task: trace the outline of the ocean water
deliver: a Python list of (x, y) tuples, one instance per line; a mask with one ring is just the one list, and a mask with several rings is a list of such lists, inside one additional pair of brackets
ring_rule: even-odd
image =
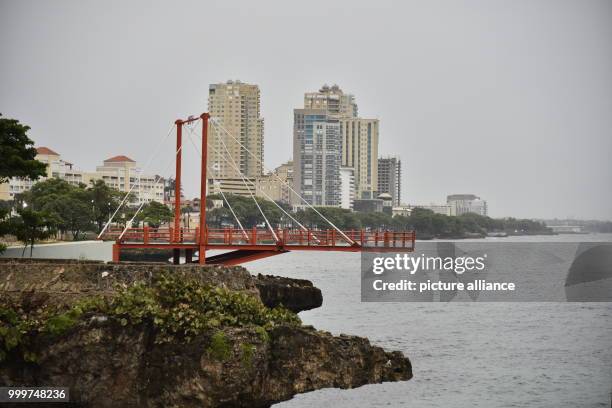
[[(390, 350), (400, 350), (412, 360), (414, 379), (405, 382), (368, 385), (350, 390), (326, 389), (299, 395), (291, 400), (274, 406), (280, 408), (307, 407), (488, 407), (610, 407), (612, 386), (612, 303), (520, 302), (382, 303), (360, 302), (360, 254), (324, 252), (293, 252), (246, 264), (250, 272), (309, 279), (323, 291), (323, 307), (299, 314), (304, 323), (337, 334), (344, 333), (368, 337), (372, 343)], [(41, 247), (35, 250), (35, 257), (74, 257), (109, 260), (110, 245), (97, 243)], [(612, 236), (599, 234), (595, 236), (524, 237), (511, 239), (518, 242), (567, 241), (612, 241)], [(6, 255), (20, 255), (20, 249), (10, 249)]]

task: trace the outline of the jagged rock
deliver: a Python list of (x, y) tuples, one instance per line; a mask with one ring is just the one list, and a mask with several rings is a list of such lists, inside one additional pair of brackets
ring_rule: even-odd
[(78, 327), (60, 340), (40, 344), (37, 350), (39, 357), (38, 364), (27, 365), (4, 364), (0, 369), (0, 382), (4, 385), (24, 385), (66, 386), (70, 388), (71, 400), (80, 405), (96, 407), (138, 406), (157, 407), (214, 407), (225, 406), (248, 407), (267, 407), (274, 403), (292, 398), (295, 394), (328, 387), (352, 388), (367, 384), (411, 379), (412, 375), (410, 362), (399, 352), (390, 353), (371, 345), (367, 339), (353, 336), (338, 337), (306, 327), (279, 326), (269, 330), (266, 337), (250, 328), (227, 329), (223, 331), (228, 348), (225, 356), (219, 356), (210, 350), (210, 336), (199, 336), (188, 344), (154, 344), (151, 329), (145, 326), (130, 327), (96, 323)]
[[(150, 322), (136, 325), (123, 325), (102, 315), (96, 315), (83, 320), (58, 336), (42, 335), (32, 342), (30, 351), (36, 356), (36, 363), (26, 363), (20, 356), (10, 355), (0, 365), (0, 386), (69, 386), (72, 405), (94, 407), (266, 407), (274, 403), (292, 398), (296, 394), (327, 387), (350, 388), (372, 383), (409, 380), (412, 376), (411, 362), (399, 352), (386, 352), (364, 338), (344, 335), (336, 336), (305, 326), (275, 326), (267, 330), (260, 327), (227, 327), (215, 332), (205, 332), (188, 341), (157, 342), (155, 330)], [(253, 277), (242, 267), (214, 267), (126, 264), (109, 264), (90, 262), (22, 262), (2, 260), (0, 264), (0, 296), (19, 296), (30, 300), (26, 308), (35, 308), (47, 302), (56, 303), (93, 294), (112, 293), (116, 286), (155, 279), (158, 273), (164, 272), (197, 279), (204, 283), (221, 286), (261, 296), (268, 305), (284, 304), (298, 310), (321, 302), (321, 292), (309, 282), (284, 278), (263, 276)]]
[(310, 281), (276, 276), (258, 274), (257, 279), (255, 283), (259, 291), (262, 302), (269, 307), (275, 307), (281, 304), (290, 310), (296, 312), (308, 310), (320, 307), (323, 301), (322, 295), (320, 289), (314, 287)]

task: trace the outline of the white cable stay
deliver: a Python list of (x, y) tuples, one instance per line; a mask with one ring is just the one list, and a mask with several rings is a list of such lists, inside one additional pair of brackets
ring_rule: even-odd
[(132, 184), (130, 188), (119, 205), (114, 212), (97, 237), (99, 239), (103, 234), (126, 201), (130, 194), (136, 186), (138, 184), (140, 187), (142, 173), (146, 171), (152, 162), (153, 158), (158, 154), (160, 148), (169, 136), (176, 125), (173, 124), (164, 138), (160, 142), (149, 159), (140, 173), (138, 179), (137, 183)]
[[(356, 242), (350, 238), (333, 223), (328, 219), (312, 205), (291, 187), (287, 182), (283, 180), (277, 175), (273, 172), (266, 168), (261, 159), (254, 154), (242, 143), (239, 140), (220, 124), (218, 118), (214, 117), (210, 117), (211, 123), (216, 126), (222, 130), (233, 139), (253, 157), (259, 162), (266, 171), (272, 174), (280, 181), (284, 184), (295, 194), (307, 205), (324, 220), (330, 225), (344, 238), (351, 244), (356, 244)], [(222, 142), (222, 137), (218, 139)]]
[[(132, 223), (145, 204), (146, 203), (142, 202), (133, 216), (130, 220), (126, 225), (124, 229), (117, 239), (118, 240), (120, 240), (131, 226)], [(170, 160), (164, 169), (165, 170), (161, 173), (163, 174), (169, 171), (170, 166), (173, 162), (173, 160)], [(161, 175), (157, 175), (154, 181), (153, 186), (157, 185), (162, 177)], [(174, 155), (174, 157), (182, 150), (183, 146), (181, 145), (176, 151)]]
[(238, 166), (222, 138), (217, 139), (221, 142), (227, 154), (227, 156), (232, 162), (234, 167), (240, 176), (251, 197), (259, 210), (267, 226), (270, 231), (276, 242), (280, 241), (271, 224), (258, 203), (254, 194), (251, 189), (247, 184), (243, 173), (240, 171)]
[[(282, 207), (267, 194), (262, 189), (258, 189), (262, 194), (294, 222), (304, 231), (308, 231), (308, 229)], [(247, 179), (243, 178), (243, 182), (247, 182), (252, 185), (257, 192), (257, 185), (247, 178)], [(221, 152), (209, 143), (208, 146), (213, 148), (217, 154), (221, 155)], [(240, 172), (240, 170), (232, 163), (227, 162), (232, 166), (235, 171)], [(318, 238), (313, 234), (313, 238), (318, 242), (320, 242)], [(225, 197), (223, 193), (222, 189), (220, 189), (221, 194)], [(194, 136), (198, 136), (195, 134), (194, 132)], [(249, 189), (248, 185), (246, 189)]]
[[(240, 228), (243, 234), (244, 238), (248, 241), (249, 237), (239, 219), (235, 213), (229, 201), (222, 190), (220, 192), (223, 199), (228, 206), (230, 211)], [(200, 156), (201, 158), (202, 153), (195, 142), (193, 140), (192, 135), (197, 136), (193, 130), (195, 126), (187, 128), (189, 133), (187, 134), (191, 143)], [(207, 162), (207, 169), (213, 181), (213, 185), (215, 183), (215, 179), (210, 169)], [(200, 211), (202, 211), (202, 205), (206, 205), (200, 202)], [(217, 169), (217, 175), (220, 173)]]

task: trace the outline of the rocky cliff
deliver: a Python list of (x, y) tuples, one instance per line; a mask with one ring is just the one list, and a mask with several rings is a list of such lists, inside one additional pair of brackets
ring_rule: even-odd
[(327, 387), (351, 388), (370, 383), (407, 380), (412, 376), (410, 361), (398, 352), (386, 352), (363, 338), (352, 336), (336, 336), (301, 325), (296, 315), (280, 306), (296, 311), (317, 307), (322, 301), (320, 291), (307, 281), (265, 276), (253, 277), (242, 267), (213, 267), (45, 261), (30, 263), (2, 260), (0, 264), (0, 343), (4, 343), (0, 348), (0, 385), (68, 386), (73, 403), (80, 406), (107, 407), (125, 406), (144, 407), (266, 407), (300, 393)]

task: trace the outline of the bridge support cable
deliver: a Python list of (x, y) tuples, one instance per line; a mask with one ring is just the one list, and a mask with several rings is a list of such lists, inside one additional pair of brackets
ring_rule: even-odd
[(233, 163), (233, 166), (239, 174), (245, 186), (249, 192), (251, 197), (256, 205), (276, 242), (280, 242), (280, 241), (275, 231), (259, 204), (253, 192), (246, 182), (244, 175), (240, 170), (238, 165), (237, 165), (225, 143), (222, 138), (218, 138), (224, 148), (226, 153), (229, 160), (228, 163)]
[(254, 154), (230, 132), (224, 127), (219, 123), (219, 119), (215, 117), (210, 118), (212, 124), (216, 126), (222, 130), (241, 146), (248, 153), (257, 160), (258, 160), (264, 169), (275, 176), (278, 180), (284, 184), (306, 204), (310, 208), (331, 226), (351, 245), (358, 245), (355, 241), (350, 238), (340, 229), (320, 212), (312, 205), (291, 187), (287, 182), (283, 180), (274, 173), (267, 169), (263, 163), (263, 161)]
[[(258, 190), (280, 210), (294, 222), (304, 231), (308, 232), (309, 230), (301, 223), (289, 213), (266, 193), (261, 189)], [(243, 182), (246, 182), (253, 186), (257, 193), (257, 185), (251, 181), (247, 178), (243, 178)], [(213, 146), (209, 145), (207, 146), (213, 148), (217, 154), (221, 155), (221, 152)], [(228, 161), (228, 162), (232, 167), (235, 171), (240, 172), (238, 168)], [(312, 238), (317, 242), (321, 242), (313, 233)], [(220, 190), (221, 193), (225, 199), (225, 197), (222, 190)], [(228, 204), (229, 207), (229, 201)]]
[[(142, 202), (137, 209), (135, 213), (128, 223), (126, 223), (126, 225), (124, 229), (117, 239), (117, 240), (121, 240), (124, 235), (131, 226), (132, 223), (135, 219), (138, 214), (142, 209), (145, 203), (143, 202)], [(165, 172), (169, 171), (170, 165), (174, 162), (171, 160), (166, 166), (163, 171), (162, 174), (167, 173)], [(155, 179), (153, 185), (157, 185), (162, 177), (161, 175), (157, 175)], [(175, 156), (182, 150), (182, 146), (176, 150), (175, 155)], [(109, 222), (110, 224), (110, 219)]]
[[(227, 204), (230, 211), (237, 223), (240, 228), (245, 239), (248, 241), (249, 237), (231, 205), (229, 201), (225, 195), (223, 191), (220, 191), (222, 197), (226, 204)], [(195, 149), (198, 153), (201, 158), (202, 152), (197, 146), (192, 137), (192, 135), (196, 135), (194, 129), (196, 125), (187, 127), (189, 133), (188, 134), (189, 139)], [(214, 184), (215, 179), (210, 168), (207, 163), (207, 168), (209, 172)], [(202, 205), (205, 205), (205, 203), (200, 203), (200, 211), (202, 211)], [(217, 169), (217, 176), (219, 172)]]
[(100, 233), (98, 234), (97, 239), (101, 239), (100, 238), (112, 222), (112, 221), (126, 201), (133, 190), (137, 184), (140, 186), (142, 173), (146, 171), (152, 162), (159, 152), (159, 150), (164, 143), (172, 132), (174, 130), (175, 124), (173, 124), (168, 131), (165, 137), (162, 139), (145, 165), (138, 178), (138, 182), (133, 184), (128, 191), (119, 205), (115, 210), (112, 215), (104, 226)]

